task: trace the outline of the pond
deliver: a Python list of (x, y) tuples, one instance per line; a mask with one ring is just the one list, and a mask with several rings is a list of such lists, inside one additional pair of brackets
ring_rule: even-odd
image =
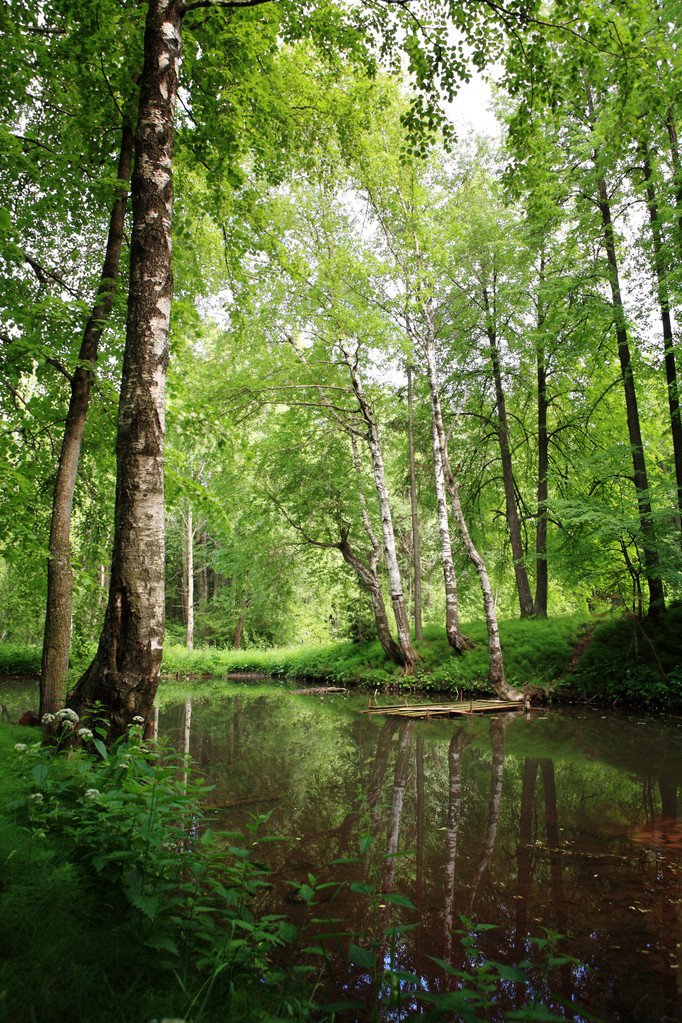
[[(281, 839), (257, 845), (253, 854), (270, 868), (273, 883), (264, 899), (266, 911), (285, 912), (302, 928), (310, 917), (295, 885), (316, 889), (311, 933), (326, 933), (331, 973), (325, 993), (330, 1001), (350, 998), (372, 1002), (372, 972), (361, 955), (347, 952), (350, 943), (377, 951), (378, 961), (418, 976), (426, 990), (445, 991), (452, 982), (439, 960), (458, 968), (480, 962), (466, 937), (475, 928), (475, 947), (483, 956), (508, 966), (532, 960), (531, 985), (505, 980), (496, 995), (496, 1012), (522, 1007), (531, 993), (564, 1018), (638, 1021), (680, 1019), (679, 977), (682, 828), (678, 815), (682, 744), (682, 718), (654, 717), (581, 707), (506, 713), (472, 719), (417, 721), (367, 714), (367, 695), (293, 695), (280, 686), (224, 685), (178, 700), (171, 686), (160, 691), (159, 731), (182, 753), (187, 752), (213, 787), (208, 799), (214, 830), (244, 831), (257, 815), (269, 815), (261, 834)], [(554, 952), (576, 960), (549, 967), (542, 944), (549, 932), (564, 935)], [(405, 1006), (410, 1007), (410, 983), (404, 982)], [(361, 1020), (364, 1014), (357, 1010), (342, 1018)]]

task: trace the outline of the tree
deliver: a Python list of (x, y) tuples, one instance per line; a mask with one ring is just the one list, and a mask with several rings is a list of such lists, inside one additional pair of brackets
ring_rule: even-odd
[[(585, 50), (568, 37), (562, 39), (542, 71), (547, 83), (546, 97), (553, 106), (552, 111), (544, 110), (542, 129), (526, 111), (517, 111), (510, 123), (519, 172), (528, 185), (533, 175), (533, 166), (544, 166), (554, 181), (557, 201), (566, 202), (568, 192), (575, 205), (575, 215), (587, 231), (599, 231), (599, 243), (605, 258), (601, 261), (600, 274), (609, 298), (623, 393), (643, 556), (648, 584), (650, 614), (664, 607), (661, 564), (639, 410), (627, 309), (623, 297), (619, 251), (621, 243), (614, 220), (613, 209), (621, 194), (618, 184), (621, 161), (617, 133), (612, 132), (610, 105), (614, 78), (623, 70), (620, 55), (613, 47), (613, 25), (605, 12), (595, 8), (592, 50)], [(511, 63), (517, 77), (516, 86), (529, 75), (530, 69), (517, 53)], [(574, 154), (571, 166), (565, 161), (562, 181), (557, 175), (555, 161), (559, 153)], [(534, 146), (537, 162), (529, 147), (532, 135), (538, 144)]]

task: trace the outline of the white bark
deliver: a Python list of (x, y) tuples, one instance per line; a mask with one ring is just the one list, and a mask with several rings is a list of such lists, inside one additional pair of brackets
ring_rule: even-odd
[(188, 508), (186, 528), (187, 556), (187, 619), (186, 642), (187, 650), (193, 650), (194, 637), (194, 537), (192, 507)]
[(434, 436), (434, 461), (438, 450), (445, 486), (449, 494), (453, 513), (468, 556), (476, 568), (482, 592), (487, 627), (490, 662), (488, 680), (495, 693), (502, 699), (517, 702), (522, 701), (523, 695), (510, 686), (505, 679), (502, 653), (499, 632), (492, 591), (484, 559), (477, 550), (470, 536), (462, 511), (457, 481), (449, 466), (445, 434), (440, 403), (438, 379), (433, 336), (429, 334), (426, 345), (427, 364), (428, 368)]
[(406, 668), (410, 669), (417, 663), (418, 655), (412, 644), (400, 570), (398, 562), (389, 496), (378, 428), (371, 409), (365, 395), (356, 360), (353, 356), (345, 339), (341, 338), (338, 342), (350, 374), (351, 382), (367, 427), (367, 436), (372, 462), (375, 484), (381, 513), (384, 553), (389, 579), (389, 585), (398, 635), (398, 643), (405, 659)]

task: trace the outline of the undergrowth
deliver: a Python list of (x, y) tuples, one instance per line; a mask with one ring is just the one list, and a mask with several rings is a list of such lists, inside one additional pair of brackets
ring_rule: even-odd
[(592, 634), (591, 639), (572, 676), (566, 681), (566, 687), (580, 699), (612, 703), (616, 701), (641, 706), (682, 706), (682, 604), (674, 604), (662, 615), (642, 621), (632, 614), (597, 623)]
[(252, 857), (260, 820), (249, 835), (214, 835), (204, 826), (199, 783), (179, 777), (176, 763), (143, 746), (138, 725), (108, 753), (95, 733), (88, 743), (105, 753), (75, 752), (67, 759), (37, 742), (8, 744), (10, 737), (25, 736), (28, 730), (1, 728), (0, 893), (0, 1018), (13, 1021), (125, 1023), (157, 1017), (210, 1020), (308, 1019), (311, 989), (305, 970), (278, 974), (268, 963), (273, 952), (292, 941), (296, 931), (281, 915), (255, 916), (252, 905), (266, 877)]

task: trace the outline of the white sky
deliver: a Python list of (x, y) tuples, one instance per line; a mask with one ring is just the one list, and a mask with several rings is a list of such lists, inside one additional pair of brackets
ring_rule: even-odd
[(491, 109), (492, 101), (492, 92), (490, 87), (478, 73), (474, 73), (470, 82), (462, 85), (454, 101), (444, 105), (450, 120), (462, 133), (467, 133), (472, 129), (476, 134), (500, 137), (500, 126)]

